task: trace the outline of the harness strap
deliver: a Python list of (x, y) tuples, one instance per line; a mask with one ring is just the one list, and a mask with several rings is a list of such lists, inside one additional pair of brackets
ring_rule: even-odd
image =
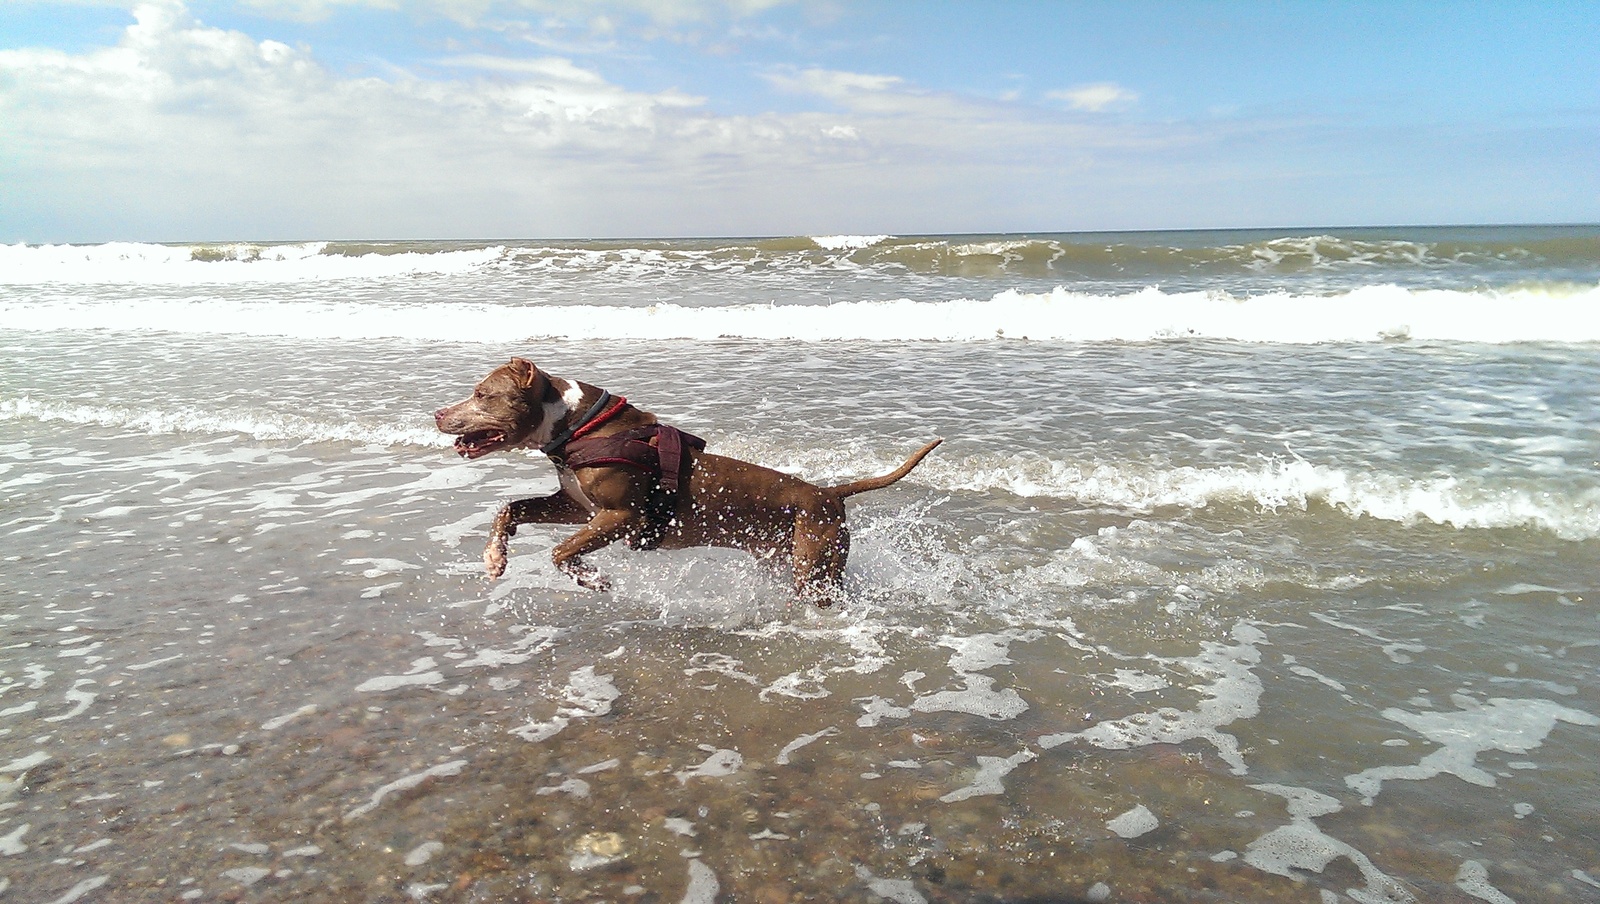
[[(626, 398), (616, 397), (614, 405), (612, 395), (607, 391), (602, 389), (599, 397), (593, 405), (579, 418), (541, 447), (540, 451), (547, 456), (554, 457), (559, 455), (568, 442), (596, 428), (616, 414), (626, 402)], [(611, 403), (611, 408), (605, 407)]]
[(661, 488), (674, 495), (680, 487), (686, 447), (702, 451), (706, 445), (704, 440), (666, 424), (650, 424), (610, 436), (577, 438), (571, 440), (564, 454), (564, 466), (573, 470), (604, 465), (626, 465), (658, 476)]
[(683, 472), (687, 463), (685, 447), (700, 451), (706, 447), (705, 440), (664, 424), (651, 424), (630, 429), (614, 435), (572, 438), (557, 464), (572, 470), (601, 466), (622, 466), (636, 469), (653, 480), (654, 485), (647, 494), (643, 510), (645, 525), (639, 535), (628, 542), (636, 549), (652, 549), (658, 547), (673, 521), (682, 485)]
[(666, 425), (661, 425), (656, 436), (659, 466), (660, 482), (663, 489), (668, 495), (674, 496), (678, 493), (683, 459), (683, 450), (686, 437), (679, 429)]

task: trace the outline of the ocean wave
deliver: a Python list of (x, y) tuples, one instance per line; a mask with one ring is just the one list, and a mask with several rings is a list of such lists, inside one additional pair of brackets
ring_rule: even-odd
[(203, 437), (222, 435), (241, 435), (264, 441), (332, 442), (356, 445), (442, 447), (451, 444), (451, 438), (437, 432), (431, 424), (410, 425), (365, 421), (360, 419), (324, 420), (265, 410), (230, 410), (219, 413), (216, 409), (187, 406), (160, 408), (39, 401), (27, 396), (0, 400), (0, 421), (19, 420), (111, 428), (149, 435), (192, 435)]
[(814, 236), (810, 239), (819, 247), (827, 251), (850, 250), (858, 250), (871, 247), (889, 240), (893, 236), (885, 235), (835, 235), (833, 236)]
[(1537, 286), (1500, 291), (1415, 290), (1391, 286), (1371, 286), (1332, 296), (1277, 294), (1241, 298), (1218, 292), (1167, 293), (1154, 288), (1123, 295), (1083, 294), (1060, 288), (1040, 294), (1006, 290), (986, 300), (837, 302), (825, 305), (742, 305), (689, 307), (665, 303), (643, 307), (423, 302), (214, 299), (0, 299), (0, 323), (10, 329), (53, 332), (91, 329), (341, 339), (401, 338), (424, 341), (585, 340), (749, 340), (819, 342), (993, 341), (1136, 342), (1197, 338), (1257, 343), (1357, 343), (1404, 340), (1486, 343), (1587, 343), (1600, 341), (1600, 287)]
[[(1052, 498), (1139, 514), (1237, 505), (1264, 512), (1309, 511), (1320, 505), (1354, 519), (1368, 518), (1408, 525), (1428, 523), (1463, 529), (1538, 529), (1572, 541), (1600, 539), (1600, 486), (1575, 491), (1525, 480), (1493, 482), (1477, 477), (1418, 477), (1321, 465), (1299, 458), (1265, 459), (1251, 466), (1165, 467), (1139, 462), (1071, 462), (1031, 453), (950, 455), (943, 452), (924, 463), (907, 481), (947, 493), (1007, 493), (1026, 498)], [(107, 428), (153, 435), (243, 435), (260, 441), (327, 442), (361, 446), (396, 446), (443, 450), (451, 442), (422, 417), (407, 423), (322, 419), (263, 410), (219, 412), (190, 406), (151, 408), (38, 401), (27, 397), (0, 400), (0, 421), (17, 420)], [(844, 482), (868, 473), (884, 473), (899, 464), (899, 449), (841, 455), (838, 449), (780, 448), (764, 440), (728, 436), (715, 439), (716, 450), (825, 483)]]
[[(1054, 499), (1142, 515), (1171, 510), (1197, 510), (1233, 506), (1261, 512), (1308, 512), (1322, 506), (1354, 519), (1368, 518), (1407, 525), (1429, 523), (1461, 529), (1538, 529), (1572, 541), (1600, 539), (1600, 485), (1579, 489), (1534, 477), (1489, 480), (1479, 477), (1415, 476), (1318, 464), (1295, 455), (1262, 459), (1249, 465), (1165, 466), (1135, 461), (1071, 461), (1036, 453), (955, 455), (947, 444), (905, 479), (949, 493), (1005, 493), (1024, 498)], [(901, 449), (782, 449), (761, 438), (718, 437), (715, 450), (754, 461), (825, 484), (843, 482), (894, 469), (902, 460)]]
[(352, 254), (349, 247), (326, 242), (282, 244), (224, 243), (196, 245), (171, 245), (120, 242), (96, 245), (0, 245), (0, 285), (202, 285), (260, 283), (268, 284), (380, 279), (425, 274), (453, 274), (481, 268), (506, 256), (503, 246), (445, 249), (395, 247)]
[(1520, 230), (1413, 230), (1414, 237), (1382, 237), (1359, 233), (1280, 235), (1225, 232), (959, 236), (836, 235), (750, 239), (448, 242), (358, 242), (47, 245), (0, 245), (0, 284), (174, 284), (299, 282), (402, 277), (422, 273), (452, 274), (478, 270), (536, 275), (542, 272), (668, 275), (692, 272), (818, 274), (843, 272), (973, 278), (1046, 279), (1160, 283), (1247, 279), (1364, 278), (1377, 274), (1386, 281), (1424, 281), (1534, 278), (1592, 281), (1600, 254), (1600, 231), (1588, 227)]
[(957, 467), (948, 462), (929, 463), (935, 479), (946, 490), (970, 492), (1002, 491), (1025, 497), (1051, 497), (1145, 514), (1169, 508), (1202, 509), (1217, 505), (1241, 505), (1264, 511), (1306, 511), (1321, 504), (1354, 518), (1366, 517), (1403, 524), (1432, 523), (1462, 529), (1536, 528), (1570, 541), (1600, 538), (1600, 486), (1576, 492), (1556, 492), (1537, 484), (1510, 485), (1469, 477), (1415, 477), (1318, 465), (1299, 458), (1265, 460), (1254, 466), (1230, 466), (1161, 468), (1138, 464), (1084, 464), (1027, 456), (999, 459), (977, 456)]

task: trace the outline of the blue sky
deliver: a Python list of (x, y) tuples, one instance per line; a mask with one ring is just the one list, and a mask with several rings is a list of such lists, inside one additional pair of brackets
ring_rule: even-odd
[(1089, 3), (785, 2), (781, 0), (296, 0), (0, 1), (0, 242), (145, 241), (1001, 232), (1130, 229), (1600, 221), (1600, 3)]

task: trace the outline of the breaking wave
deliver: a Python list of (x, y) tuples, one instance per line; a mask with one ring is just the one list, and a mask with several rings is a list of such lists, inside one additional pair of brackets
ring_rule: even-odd
[(1281, 294), (1242, 298), (1219, 292), (1168, 293), (1154, 288), (1123, 295), (1081, 293), (1059, 288), (1041, 294), (1008, 290), (986, 299), (855, 301), (818, 305), (749, 304), (695, 307), (666, 304), (644, 306), (500, 304), (453, 301), (308, 301), (205, 298), (57, 298), (0, 300), (0, 322), (10, 329), (53, 332), (91, 329), (334, 339), (400, 338), (424, 341), (496, 342), (508, 339), (620, 340), (733, 339), (827, 342), (983, 341), (1134, 342), (1195, 338), (1262, 343), (1358, 343), (1407, 339), (1483, 343), (1586, 343), (1600, 341), (1600, 287), (1531, 287), (1500, 291), (1471, 292), (1372, 286), (1332, 296)]
[[(1059, 499), (1142, 515), (1162, 510), (1238, 506), (1266, 512), (1304, 512), (1320, 505), (1354, 519), (1367, 518), (1403, 524), (1431, 523), (1461, 529), (1538, 529), (1572, 541), (1600, 539), (1600, 487), (1558, 489), (1528, 481), (1492, 482), (1476, 477), (1419, 477), (1317, 464), (1300, 458), (1262, 460), (1254, 465), (1161, 467), (1141, 462), (1075, 462), (1031, 454), (1006, 455), (941, 453), (920, 466), (906, 481), (950, 493), (1007, 493), (1022, 497)], [(149, 408), (37, 402), (25, 396), (0, 401), (0, 420), (72, 424), (157, 435), (192, 434), (198, 439), (221, 435), (241, 435), (264, 441), (317, 442), (442, 449), (451, 443), (420, 416), (415, 422), (328, 420), (263, 410), (239, 410), (223, 413), (193, 407)], [(841, 456), (837, 449), (779, 449), (766, 442), (733, 436), (716, 439), (717, 450), (828, 483), (893, 469), (903, 448)]]
[(484, 271), (538, 274), (542, 272), (670, 275), (691, 272), (804, 274), (834, 272), (1062, 281), (1137, 281), (1152, 285), (1246, 277), (1379, 279), (1409, 285), (1503, 283), (1520, 279), (1593, 282), (1600, 251), (1600, 231), (1592, 227), (1524, 227), (1516, 229), (1409, 229), (1401, 237), (1360, 230), (1283, 234), (1229, 231), (1036, 235), (936, 236), (843, 235), (750, 239), (535, 241), (354, 242), (50, 245), (0, 245), (0, 284), (215, 284), (325, 281)]
[(338, 442), (361, 446), (371, 445), (448, 446), (452, 439), (437, 432), (430, 424), (408, 425), (350, 419), (334, 421), (266, 410), (226, 410), (189, 406), (163, 408), (42, 402), (26, 397), (0, 400), (0, 421), (17, 420), (109, 428), (149, 435), (193, 435), (197, 437), (240, 435), (263, 441)]

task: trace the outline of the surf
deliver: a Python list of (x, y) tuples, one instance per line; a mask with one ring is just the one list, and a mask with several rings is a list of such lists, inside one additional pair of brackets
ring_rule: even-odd
[(1244, 298), (1223, 292), (1167, 292), (1155, 286), (1127, 294), (1103, 294), (1058, 287), (1044, 293), (1006, 289), (986, 299), (837, 301), (829, 304), (621, 305), (392, 300), (351, 301), (234, 297), (88, 297), (49, 295), (0, 300), (0, 320), (8, 329), (41, 332), (114, 331), (286, 337), (335, 340), (388, 338), (424, 341), (499, 342), (507, 340), (738, 340), (824, 342), (1009, 342), (1124, 343), (1200, 339), (1279, 344), (1364, 343), (1412, 340), (1478, 344), (1600, 342), (1600, 286), (1536, 285), (1501, 291), (1416, 290), (1381, 284), (1330, 295), (1285, 292)]

